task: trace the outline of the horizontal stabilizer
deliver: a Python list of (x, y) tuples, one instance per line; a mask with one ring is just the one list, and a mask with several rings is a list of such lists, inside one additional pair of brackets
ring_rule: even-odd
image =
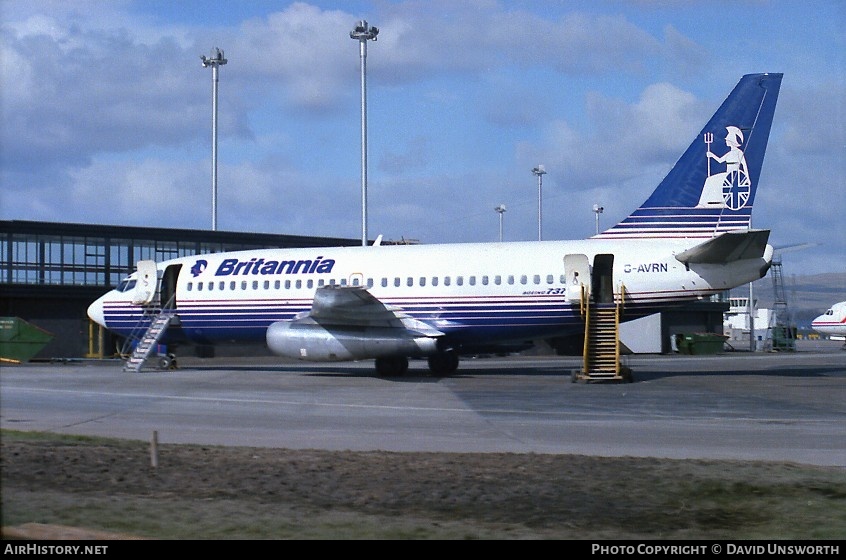
[(745, 231), (730, 231), (716, 237), (676, 255), (676, 259), (685, 264), (697, 263), (716, 264), (723, 264), (739, 260), (764, 257), (770, 230), (747, 230)]

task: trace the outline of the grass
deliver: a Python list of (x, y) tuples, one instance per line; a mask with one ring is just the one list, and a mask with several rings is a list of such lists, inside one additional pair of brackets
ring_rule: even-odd
[(766, 462), (675, 460), (522, 454), (462, 454), (305, 451), (184, 445), (161, 445), (159, 467), (150, 467), (148, 443), (122, 440), (2, 430), (0, 434), (0, 493), (3, 527), (34, 523), (65, 525), (159, 539), (653, 539), (806, 539), (841, 540), (846, 537), (846, 469)]

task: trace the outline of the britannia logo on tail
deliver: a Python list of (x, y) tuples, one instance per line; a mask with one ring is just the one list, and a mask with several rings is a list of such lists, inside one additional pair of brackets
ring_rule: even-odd
[[(744, 136), (742, 130), (735, 126), (727, 126), (726, 130), (725, 143), (728, 149), (724, 155), (718, 156), (711, 151), (711, 144), (714, 140), (714, 133), (705, 133), (703, 138), (707, 147), (706, 156), (708, 171), (699, 202), (696, 206), (702, 208), (713, 207), (737, 210), (744, 207), (748, 201), (751, 190), (751, 184), (744, 152), (741, 148), (744, 141)], [(712, 166), (712, 159), (716, 165)]]

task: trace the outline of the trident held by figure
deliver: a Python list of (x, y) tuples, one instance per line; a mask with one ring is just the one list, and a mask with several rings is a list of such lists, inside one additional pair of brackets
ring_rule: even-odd
[(704, 142), (706, 143), (707, 147), (706, 157), (707, 163), (707, 167), (708, 173), (706, 174), (710, 177), (711, 176), (710, 169), (710, 159), (707, 154), (711, 152), (710, 145), (714, 141), (714, 137), (713, 133), (706, 132), (703, 135)]

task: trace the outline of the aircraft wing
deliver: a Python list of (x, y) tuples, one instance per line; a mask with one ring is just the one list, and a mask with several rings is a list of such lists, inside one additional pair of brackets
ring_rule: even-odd
[(411, 318), (399, 308), (387, 306), (362, 287), (324, 286), (316, 290), (311, 310), (295, 319), (303, 319), (307, 317), (325, 327), (364, 327), (403, 328), (414, 334), (430, 337), (441, 337), (444, 333), (421, 321)]
[(757, 258), (762, 258), (765, 252), (770, 230), (739, 230), (726, 232), (703, 243), (677, 254), (675, 258), (686, 265), (692, 263), (723, 264), (739, 260)]

